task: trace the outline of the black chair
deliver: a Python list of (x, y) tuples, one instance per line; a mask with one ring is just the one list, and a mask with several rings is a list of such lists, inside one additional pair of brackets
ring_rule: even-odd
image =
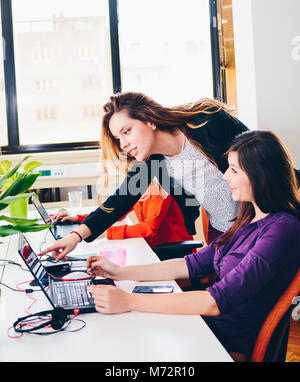
[[(154, 251), (161, 260), (165, 260), (175, 258), (179, 258), (192, 253), (192, 250), (196, 248), (200, 249), (204, 246), (204, 242), (200, 240), (189, 240), (185, 241), (179, 241), (171, 243), (162, 244), (157, 246), (153, 249)], [(201, 206), (201, 216), (203, 235), (206, 242), (208, 241), (208, 232), (209, 220), (205, 209)]]
[[(152, 249), (162, 261), (175, 258), (182, 258), (186, 255), (191, 254), (193, 249), (197, 248), (198, 249), (202, 248), (204, 245), (203, 241), (199, 240), (192, 240), (188, 241), (182, 241), (170, 243), (162, 244), (157, 246)], [(204, 280), (193, 280), (192, 281), (186, 280), (176, 280), (183, 291), (200, 290), (204, 290), (208, 285)]]
[(188, 241), (181, 241), (169, 243), (162, 244), (157, 246), (153, 248), (153, 250), (161, 260), (165, 260), (175, 258), (179, 258), (183, 257), (188, 254), (192, 253), (193, 248), (202, 248), (204, 245), (203, 241), (197, 240), (190, 240)]

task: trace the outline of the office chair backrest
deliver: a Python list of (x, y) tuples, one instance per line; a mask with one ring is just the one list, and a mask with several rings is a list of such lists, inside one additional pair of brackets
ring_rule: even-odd
[(259, 332), (252, 354), (251, 361), (254, 362), (284, 362), (285, 360), (288, 336), (289, 332), (289, 322), (292, 310), (294, 306), (292, 304), (294, 298), (299, 294), (300, 288), (300, 268), (291, 283), (268, 315)]

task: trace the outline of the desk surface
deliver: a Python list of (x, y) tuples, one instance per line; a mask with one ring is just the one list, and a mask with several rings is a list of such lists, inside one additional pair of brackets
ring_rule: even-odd
[[(172, 315), (137, 312), (109, 315), (95, 313), (84, 314), (77, 316), (86, 323), (86, 327), (77, 332), (64, 331), (49, 336), (27, 335), (17, 338), (8, 338), (7, 331), (18, 317), (52, 308), (41, 291), (27, 296), (23, 293), (12, 291), (2, 286), (2, 292), (0, 306), (0, 361), (59, 361), (142, 362), (188, 362), (215, 361), (230, 362), (231, 358), (208, 327), (200, 316), (186, 315)], [(109, 241), (102, 239), (89, 243), (81, 242), (75, 250), (79, 253), (97, 253), (100, 248), (115, 247), (126, 247), (127, 254), (126, 265), (154, 263), (160, 261), (144, 239), (128, 239), (120, 241)], [(13, 265), (6, 265), (0, 268), (0, 280), (4, 283), (15, 288), (20, 282), (33, 280), (30, 274)], [(5, 243), (0, 245), (1, 259), (5, 258), (21, 263), (21, 259), (17, 252), (18, 235), (7, 237), (0, 240)], [(175, 292), (182, 292), (175, 281), (144, 283), (133, 281), (120, 281), (117, 286), (131, 293), (135, 285), (151, 284), (156, 285), (175, 285)], [(46, 231), (28, 234), (37, 246), (33, 249), (38, 251), (40, 244), (45, 238)], [(79, 328), (81, 324), (74, 321), (67, 329), (72, 330)], [(29, 297), (38, 299), (30, 308), (33, 302)], [(47, 234), (48, 245), (52, 238)], [(13, 330), (9, 330), (11, 335), (16, 335)], [(22, 288), (28, 288), (27, 284), (22, 284)]]

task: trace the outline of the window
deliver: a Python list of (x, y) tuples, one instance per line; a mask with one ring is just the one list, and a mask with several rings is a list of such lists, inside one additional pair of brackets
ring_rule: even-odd
[(3, 74), (4, 74), (3, 69), (2, 59), (1, 58), (0, 71), (0, 78), (1, 76), (0, 83), (0, 111), (1, 109), (0, 118), (0, 147), (2, 146), (6, 146), (8, 143), (7, 131), (6, 116), (6, 109), (4, 81)]
[(49, 91), (53, 89), (54, 85), (54, 81), (51, 79), (36, 79), (38, 80), (34, 80), (34, 85), (33, 85), (35, 90), (38, 91)]
[(41, 108), (36, 110), (36, 117), (37, 121), (51, 121), (55, 120), (56, 116), (56, 112), (54, 107), (50, 107), (46, 108)]
[(96, 46), (83, 46), (79, 48), (79, 56), (81, 60), (92, 61), (92, 60), (96, 60), (97, 55), (97, 51)]
[[(0, 154), (1, 152), (1, 146), (6, 146), (8, 143), (7, 131), (6, 114), (5, 90), (4, 71), (4, 65), (3, 65), (5, 57), (5, 41), (2, 37), (2, 34), (1, 37), (1, 42), (3, 46), (3, 49), (0, 49), (0, 111), (1, 109), (0, 116)], [(0, 21), (1, 19), (1, 11), (0, 13)]]
[[(112, 85), (110, 63), (110, 52), (108, 20), (108, 9), (106, 1), (86, 0), (82, 2), (67, 0), (46, 1), (34, 0), (12, 0), (12, 8), (15, 52), (16, 84), (20, 141), (20, 145), (28, 145), (98, 141), (100, 133), (100, 120), (101, 116), (83, 121), (82, 109), (88, 104), (104, 104), (112, 92)], [(100, 81), (102, 86), (96, 86)], [(84, 97), (82, 91), (84, 85)]]
[(87, 0), (83, 1), (65, 0), (1, 0), (2, 22), (2, 32), (7, 48), (7, 57), (0, 65), (0, 144), (4, 153), (60, 150), (98, 147), (103, 106), (113, 92), (134, 90), (144, 92), (165, 105), (172, 105), (197, 100), (202, 97), (219, 98), (220, 79), (214, 74), (220, 70), (218, 59), (219, 49), (217, 40), (212, 38), (216, 17), (216, 0), (154, 0)]
[(36, 46), (32, 48), (32, 62), (34, 63), (45, 62), (49, 62), (53, 60), (54, 50), (52, 47), (44, 46)]
[(188, 0), (188, 2), (180, 0), (119, 0), (119, 29), (122, 90), (136, 90), (144, 92), (160, 102), (173, 105), (181, 103), (195, 101), (203, 97), (213, 97), (210, 27), (209, 4), (208, 0)]
[(83, 75), (82, 78), (82, 88), (83, 90), (88, 89), (86, 90), (96, 89), (100, 88), (100, 79), (98, 76), (88, 75)]

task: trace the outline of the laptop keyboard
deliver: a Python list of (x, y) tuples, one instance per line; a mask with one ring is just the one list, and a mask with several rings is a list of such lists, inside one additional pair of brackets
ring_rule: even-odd
[(55, 228), (55, 235), (61, 238), (62, 238), (70, 234), (71, 231), (78, 227), (78, 225), (69, 226), (67, 225), (56, 225)]
[(87, 280), (88, 281), (82, 280), (84, 281), (80, 281), (72, 282), (71, 281), (65, 282), (60, 282), (54, 283), (56, 296), (57, 298), (57, 302), (59, 306), (70, 306), (74, 307), (81, 306), (87, 306), (94, 305), (93, 300), (91, 296), (87, 290), (87, 286), (91, 283)]

